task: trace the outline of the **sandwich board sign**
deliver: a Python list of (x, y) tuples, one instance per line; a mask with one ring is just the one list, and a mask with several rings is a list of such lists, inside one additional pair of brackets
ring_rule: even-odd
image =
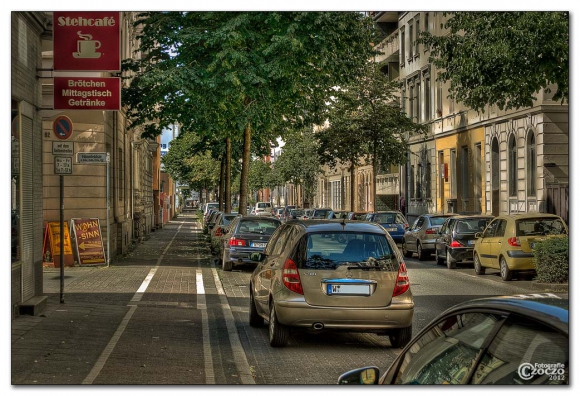
[(101, 264), (105, 264), (106, 262), (99, 220), (98, 218), (74, 218), (71, 219), (76, 249), (76, 254), (80, 265)]

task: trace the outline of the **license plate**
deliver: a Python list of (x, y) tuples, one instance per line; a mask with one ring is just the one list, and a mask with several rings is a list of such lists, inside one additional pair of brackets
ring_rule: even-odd
[(390, 232), (394, 232), (397, 231), (397, 228), (387, 228), (386, 230)]
[(327, 284), (327, 294), (330, 295), (346, 294), (351, 295), (361, 295), (370, 296), (370, 285), (359, 285), (339, 284), (341, 285), (335, 284)]
[(475, 240), (469, 240), (468, 243), (470, 245), (474, 245), (475, 244)]
[(265, 248), (267, 244), (268, 243), (261, 243), (255, 242), (251, 242), (250, 245), (250, 247), (254, 247)]

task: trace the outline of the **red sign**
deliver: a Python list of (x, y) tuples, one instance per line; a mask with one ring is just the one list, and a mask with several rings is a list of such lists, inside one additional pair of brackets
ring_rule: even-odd
[(85, 218), (83, 219), (71, 219), (75, 240), (76, 250), (80, 265), (93, 264), (99, 264), (106, 263), (102, 239), (100, 226), (98, 218)]
[(75, 12), (53, 12), (53, 27), (54, 71), (120, 71), (121, 67), (120, 58), (120, 44), (121, 12), (87, 11), (79, 11)]
[(121, 89), (120, 78), (114, 77), (107, 78), (85, 77), (54, 77), (54, 110), (120, 110), (121, 104)]
[(72, 134), (73, 130), (73, 126), (72, 122), (69, 117), (63, 116), (59, 116), (54, 120), (53, 125), (53, 132), (57, 138), (63, 140), (67, 140)]

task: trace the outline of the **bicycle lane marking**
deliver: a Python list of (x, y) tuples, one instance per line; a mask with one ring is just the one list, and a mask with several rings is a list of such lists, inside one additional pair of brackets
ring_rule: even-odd
[(241, 380), (243, 384), (255, 384), (247, 358), (244, 350), (241, 344), (233, 314), (220, 280), (216, 268), (211, 268), (214, 280), (220, 300), (221, 306), (225, 319), (235, 364)]
[(82, 382), (81, 384), (92, 384), (103, 368), (127, 326), (130, 320), (137, 308), (137, 304), (130, 304), (133, 302), (139, 302), (160, 264), (162, 260), (180, 231), (185, 221), (183, 221), (178, 228), (175, 234), (162, 253), (156, 263), (156, 267), (152, 268), (135, 294), (128, 305), (130, 308), (123, 319), (109, 342), (97, 360), (95, 364), (89, 373)]
[(213, 368), (213, 360), (211, 350), (210, 337), (209, 322), (208, 318), (204, 284), (203, 283), (202, 271), (199, 267), (196, 271), (196, 289), (198, 297), (197, 300), (197, 309), (200, 310), (202, 318), (202, 330), (203, 348), (206, 384), (215, 384), (215, 374)]

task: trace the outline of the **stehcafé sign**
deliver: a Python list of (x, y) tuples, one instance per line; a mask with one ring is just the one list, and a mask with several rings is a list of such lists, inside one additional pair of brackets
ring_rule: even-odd
[(53, 12), (54, 71), (121, 71), (120, 50), (121, 12), (92, 11), (78, 11), (74, 12)]
[(102, 78), (92, 77), (54, 77), (54, 110), (120, 110), (121, 102), (121, 91), (120, 78), (114, 77), (106, 77)]

